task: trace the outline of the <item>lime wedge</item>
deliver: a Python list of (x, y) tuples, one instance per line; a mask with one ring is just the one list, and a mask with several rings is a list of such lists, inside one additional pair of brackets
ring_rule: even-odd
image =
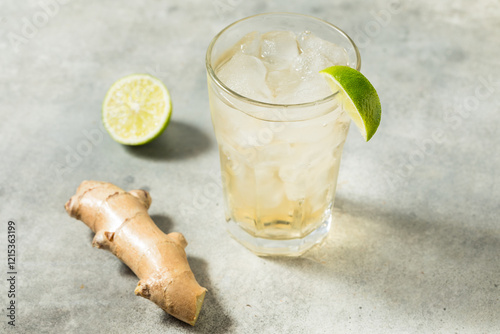
[(171, 99), (168, 90), (160, 80), (152, 76), (145, 74), (134, 74), (120, 79), (114, 83), (108, 91), (103, 103), (102, 114), (103, 122), (105, 127), (113, 139), (118, 142), (125, 145), (141, 145), (151, 141), (160, 135), (169, 123), (172, 111)]
[(363, 137), (367, 142), (374, 135), (380, 123), (381, 117), (381, 102), (375, 89), (365, 76), (355, 69), (347, 66), (332, 66), (319, 72), (327, 79), (330, 86), (334, 92), (339, 92), (341, 102), (351, 118), (360, 130)]

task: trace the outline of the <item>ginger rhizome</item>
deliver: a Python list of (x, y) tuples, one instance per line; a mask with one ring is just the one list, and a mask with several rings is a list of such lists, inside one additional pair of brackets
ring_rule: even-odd
[(84, 181), (78, 188), (76, 194), (66, 203), (65, 208), (69, 215), (84, 222), (95, 234), (92, 246), (109, 250), (122, 261), (138, 276), (140, 280), (135, 290), (135, 294), (151, 300), (169, 314), (187, 323), (194, 325), (198, 317), (204, 298), (206, 290), (198, 284), (189, 266), (184, 248), (188, 245), (182, 233), (175, 233), (165, 234), (158, 228), (148, 214), (148, 209), (151, 203), (151, 198), (148, 192), (144, 190), (134, 190), (126, 192), (113, 184), (95, 181)]

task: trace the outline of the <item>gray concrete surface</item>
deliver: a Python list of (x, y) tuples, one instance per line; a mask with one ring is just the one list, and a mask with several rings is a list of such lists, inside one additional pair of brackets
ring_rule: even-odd
[[(0, 243), (0, 283), (1, 332), (44, 333), (500, 333), (500, 156), (499, 152), (500, 102), (500, 7), (496, 0), (458, 1), (261, 1), (222, 0), (200, 1), (62, 1), (46, 10), (40, 1), (3, 1), (0, 5)], [(326, 243), (298, 259), (258, 258), (229, 238), (224, 230), (217, 148), (210, 122), (203, 55), (211, 38), (228, 23), (249, 15), (269, 11), (301, 12), (323, 18), (346, 30), (360, 46), (364, 72), (378, 89), (383, 105), (383, 120), (377, 134), (367, 145), (355, 131), (349, 133), (340, 174), (334, 226)], [(128, 189), (147, 188), (153, 197), (152, 216), (164, 231), (182, 231), (190, 243), (187, 249), (195, 277), (210, 290), (198, 323), (194, 329), (167, 315), (150, 302), (132, 294), (138, 279), (110, 253), (91, 248), (91, 233), (84, 224), (68, 217), (62, 206), (83, 179), (107, 180)], [(159, 139), (145, 147), (127, 148), (115, 143), (100, 128), (100, 107), (108, 87), (119, 77), (136, 72), (149, 72), (161, 78), (171, 91), (174, 107), (173, 123)], [(9, 220), (16, 222), (16, 327), (7, 324), (7, 226)]]

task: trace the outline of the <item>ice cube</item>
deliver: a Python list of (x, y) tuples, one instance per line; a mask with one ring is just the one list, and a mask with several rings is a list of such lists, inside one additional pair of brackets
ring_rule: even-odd
[[(273, 94), (275, 103), (282, 104), (296, 104), (316, 101), (324, 98), (332, 94), (331, 89), (326, 81), (319, 73), (309, 72), (302, 73), (297, 71), (290, 71), (294, 75), (280, 76), (277, 78), (273, 78), (269, 75), (275, 72), (268, 73), (267, 82)], [(284, 71), (278, 71), (281, 73)], [(276, 82), (274, 84), (272, 80)]]
[(260, 208), (265, 209), (277, 207), (283, 202), (284, 196), (284, 190), (283, 185), (278, 175), (278, 168), (276, 167), (265, 164), (259, 164), (254, 168), (257, 199), (257, 201)]
[(286, 196), (291, 201), (298, 201), (304, 198), (306, 194), (307, 182), (306, 178), (307, 174), (307, 165), (295, 164), (293, 165), (286, 165), (281, 167), (279, 171), (279, 176), (283, 183)]
[(302, 183), (284, 183), (284, 185), (285, 193), (289, 201), (299, 201), (304, 199), (306, 194), (305, 189), (306, 189), (305, 182), (300, 182)]
[(220, 59), (229, 59), (238, 53), (241, 53), (254, 56), (256, 57), (260, 57), (260, 51), (261, 33), (254, 31), (256, 32), (251, 32), (242, 37), (241, 39), (230, 48), (224, 52)]
[(303, 51), (310, 49), (317, 49), (320, 45), (322, 40), (316, 37), (312, 32), (308, 31), (304, 31), (297, 36), (297, 40), (300, 48)]
[(266, 78), (266, 82), (271, 91), (274, 98), (275, 98), (274, 103), (286, 103), (288, 104), (292, 102), (287, 100), (289, 96), (295, 92), (300, 84), (301, 83), (299, 74), (295, 71), (287, 69), (277, 70), (268, 72)]
[[(314, 36), (303, 33), (299, 40), (301, 43), (302, 53), (294, 60), (292, 66), (301, 79), (301, 83), (296, 88), (294, 101), (297, 103), (312, 102), (326, 97), (332, 94), (331, 89), (324, 78), (320, 75), (320, 71), (328, 67), (338, 64), (332, 60), (334, 57), (341, 58), (339, 48), (342, 49), (334, 44), (327, 42)], [(344, 64), (348, 61), (346, 60)]]
[(299, 54), (299, 48), (297, 42), (296, 35), (290, 31), (272, 31), (262, 34), (260, 55), (269, 69), (274, 70), (289, 68), (291, 63)]
[(240, 53), (236, 53), (232, 58), (221, 66), (217, 73), (217, 75), (221, 81), (231, 89), (239, 94), (252, 99), (267, 102), (272, 102), (272, 94), (266, 83), (266, 78), (267, 70), (261, 60), (253, 56)]
[(255, 178), (253, 174), (253, 169), (246, 165), (242, 164), (239, 169), (237, 174), (225, 174), (227, 185), (228, 187), (227, 192), (233, 205), (233, 209), (242, 208), (250, 208), (255, 207), (256, 202), (255, 185)]
[(292, 182), (296, 182), (303, 173), (304, 171), (304, 166), (298, 165), (300, 164), (294, 163), (296, 164), (284, 164), (279, 170), (279, 176), (283, 182), (292, 183)]
[(317, 75), (310, 74), (302, 79), (299, 85), (297, 86), (294, 99), (295, 103), (302, 103), (315, 101), (320, 100), (332, 94), (332, 91), (325, 79), (321, 75), (317, 74)]
[(316, 50), (312, 49), (309, 49), (304, 51), (294, 60), (293, 65), (294, 69), (299, 73), (303, 79), (313, 76), (320, 77), (319, 71), (323, 69), (333, 65), (331, 61), (327, 57), (320, 53)]
[(240, 51), (245, 54), (250, 55), (257, 57), (259, 56), (260, 48), (261, 34), (255, 31), (250, 33), (246, 35), (240, 40), (239, 45)]
[(306, 31), (298, 35), (298, 39), (299, 46), (302, 52), (312, 51), (326, 59), (328, 63), (327, 67), (335, 65), (347, 65), (348, 61), (348, 56), (346, 50), (342, 47), (338, 45), (322, 39), (316, 36), (309, 31)]
[(256, 147), (257, 152), (259, 161), (264, 163), (276, 165), (280, 165), (287, 161), (292, 157), (293, 152), (289, 143), (285, 142), (273, 142), (268, 145)]

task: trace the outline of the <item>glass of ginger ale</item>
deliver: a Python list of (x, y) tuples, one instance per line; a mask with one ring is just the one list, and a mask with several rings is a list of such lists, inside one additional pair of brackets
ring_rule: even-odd
[(346, 65), (359, 70), (361, 62), (358, 49), (349, 36), (332, 24), (310, 16), (288, 13), (270, 13), (257, 15), (240, 20), (223, 29), (210, 43), (206, 56), (209, 98), (212, 120), (219, 149), (227, 226), (229, 232), (235, 239), (258, 255), (299, 255), (324, 239), (330, 229), (337, 179), (343, 146), (349, 129), (350, 119), (336, 94), (318, 71), (334, 65)]

